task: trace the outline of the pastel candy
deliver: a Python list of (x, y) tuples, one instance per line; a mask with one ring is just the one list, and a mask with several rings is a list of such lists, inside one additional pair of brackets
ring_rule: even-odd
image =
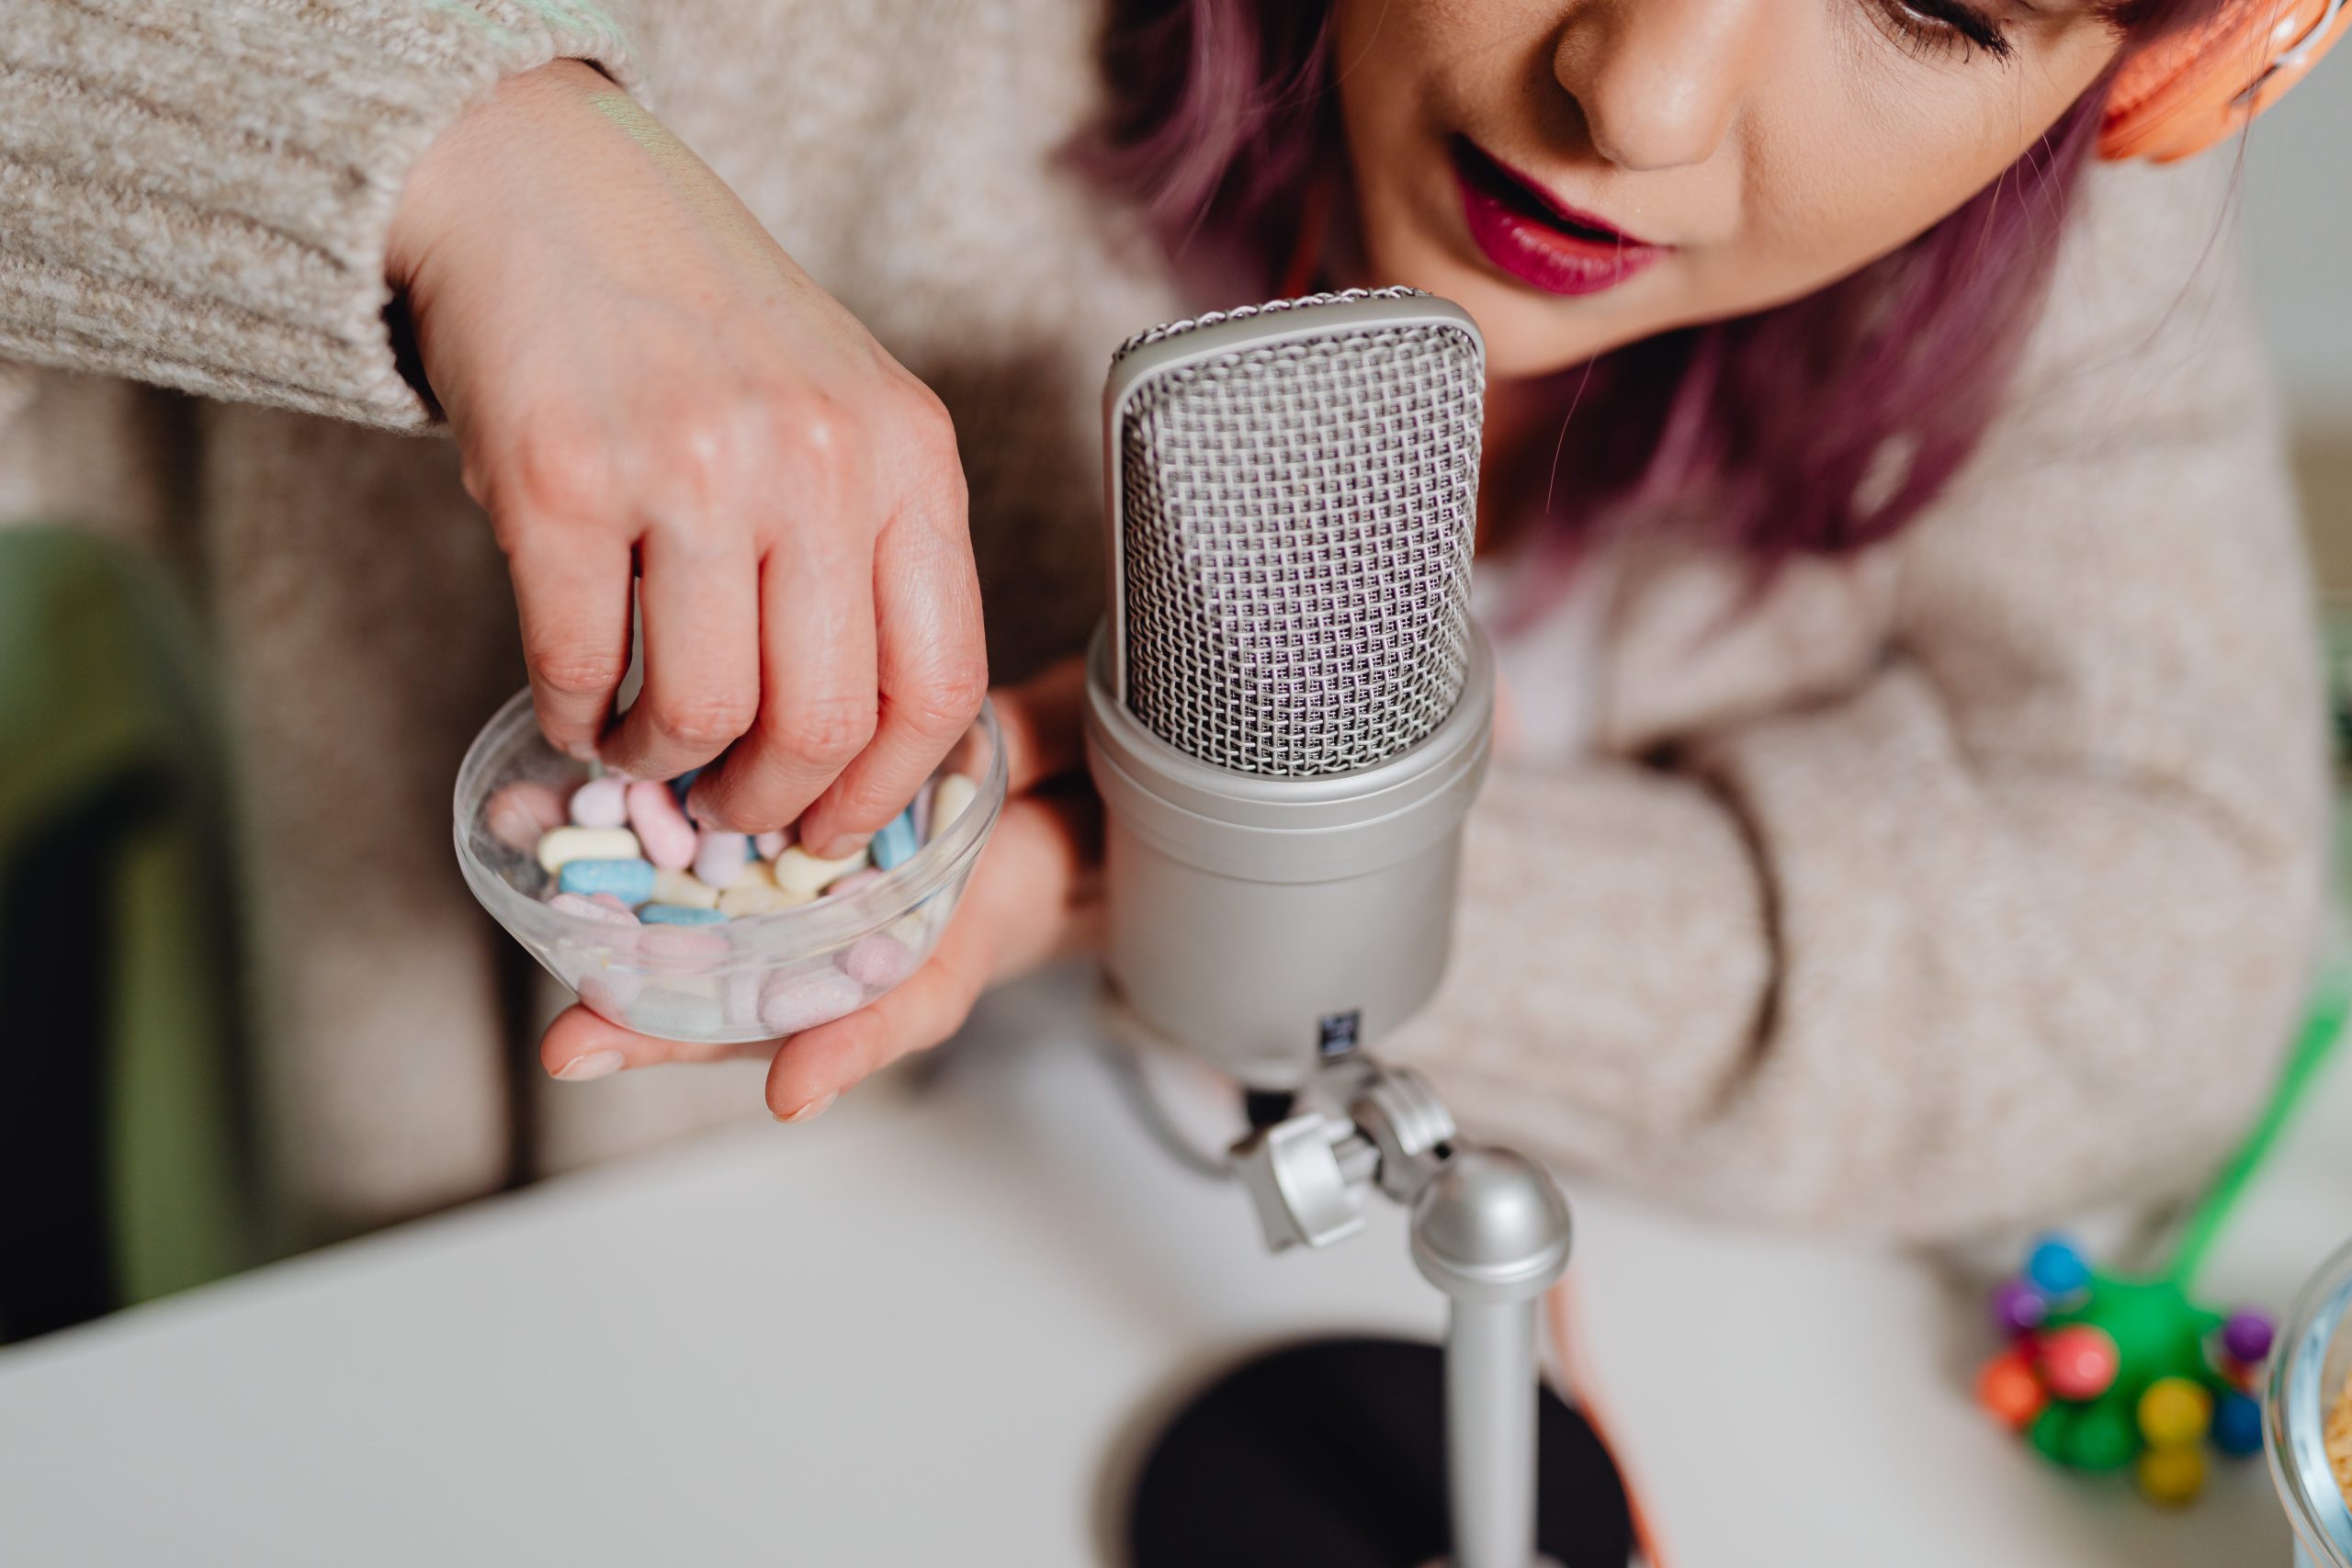
[(559, 892), (548, 900), (548, 908), (601, 923), (631, 926), (639, 924), (638, 918), (624, 905), (605, 902), (609, 896), (586, 897), (571, 892)]
[(792, 841), (790, 834), (783, 829), (757, 834), (753, 840), (755, 850), (760, 858), (772, 862), (776, 859)]
[(978, 795), (978, 784), (967, 776), (960, 773), (951, 773), (941, 776), (935, 785), (931, 813), (930, 829), (933, 836), (944, 832)]
[(696, 832), (667, 786), (654, 781), (639, 781), (627, 788), (628, 818), (645, 846), (645, 856), (662, 870), (683, 870), (695, 861), (697, 843)]
[(762, 992), (759, 1015), (762, 1025), (780, 1034), (791, 1034), (847, 1015), (864, 1003), (864, 987), (847, 974), (830, 968), (812, 975), (776, 976), (766, 984)]
[(843, 972), (865, 987), (875, 991), (886, 990), (903, 981), (916, 965), (912, 949), (890, 934), (876, 931), (860, 939), (851, 946), (841, 961)]
[(674, 987), (687, 987), (699, 977), (684, 972), (687, 967), (704, 965), (727, 958), (732, 949), (724, 931), (707, 926), (650, 925), (644, 928), (639, 939), (639, 949), (650, 958), (664, 960), (665, 982)]
[(650, 863), (639, 859), (575, 859), (565, 862), (557, 874), (561, 892), (582, 894), (610, 893), (632, 906), (650, 899), (655, 871)]
[(723, 892), (742, 879), (749, 862), (748, 837), (739, 832), (707, 829), (700, 831), (697, 848), (693, 857), (693, 871), (698, 880)]
[(877, 831), (870, 844), (869, 851), (874, 864), (884, 870), (895, 868), (914, 854), (919, 847), (912, 810), (909, 807)]
[(616, 1023), (626, 1022), (626, 1010), (642, 989), (642, 981), (636, 974), (624, 970), (604, 970), (581, 976), (574, 983), (574, 988), (582, 1002), (592, 1010)]
[(627, 1010), (627, 1024), (651, 1035), (689, 1040), (711, 1033), (720, 1026), (721, 1004), (713, 998), (685, 994), (664, 987), (650, 988)]
[(719, 895), (718, 908), (723, 913), (732, 918), (775, 913), (814, 901), (814, 895), (779, 887), (766, 875), (766, 867), (761, 866), (757, 874), (746, 876), (741, 882)]
[(684, 871), (657, 870), (653, 887), (653, 899), (659, 903), (693, 908), (717, 908), (719, 893)]
[(483, 827), (500, 842), (520, 852), (533, 852), (544, 835), (566, 824), (564, 800), (551, 786), (533, 781), (517, 780), (503, 786), (492, 795), (483, 809)]
[(614, 912), (629, 917), (631, 923), (635, 923), (635, 917), (631, 907), (611, 893), (599, 893), (589, 896), (589, 902)]
[(628, 782), (618, 774), (607, 774), (587, 780), (572, 792), (569, 806), (569, 818), (573, 825), (594, 829), (611, 829), (625, 826), (629, 818), (625, 799)]
[(759, 1023), (759, 1001), (762, 981), (758, 974), (746, 971), (730, 974), (722, 981), (721, 1002), (723, 1021), (730, 1028), (754, 1027)]
[(882, 880), (883, 872), (870, 867), (851, 873), (828, 886), (823, 893), (826, 897), (834, 897), (849, 895)]
[(639, 918), (645, 925), (687, 926), (721, 924), (729, 918), (716, 908), (672, 905), (655, 902), (645, 905), (639, 913)]
[(536, 847), (537, 860), (550, 875), (558, 874), (570, 862), (583, 860), (615, 861), (640, 858), (639, 843), (636, 835), (626, 829), (593, 829), (562, 826), (541, 836)]
[(774, 864), (774, 876), (776, 886), (788, 891), (815, 895), (831, 883), (868, 864), (868, 856), (863, 849), (853, 855), (834, 860), (819, 860), (797, 845), (785, 850)]

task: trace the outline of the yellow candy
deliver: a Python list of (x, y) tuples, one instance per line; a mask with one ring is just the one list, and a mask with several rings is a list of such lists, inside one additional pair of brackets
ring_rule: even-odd
[(2143, 1451), (2137, 1462), (2138, 1482), (2143, 1494), (2154, 1503), (2169, 1506), (2186, 1505), (2199, 1494), (2204, 1477), (2204, 1462), (2201, 1450), (2192, 1443), (2153, 1447)]
[(834, 881), (867, 864), (867, 853), (863, 848), (849, 857), (828, 861), (816, 859), (796, 845), (783, 851), (771, 870), (775, 885), (786, 891), (814, 896)]
[(942, 776), (935, 786), (929, 826), (931, 836), (936, 837), (954, 822), (977, 796), (979, 786), (970, 778), (959, 773)]
[(549, 831), (540, 839), (535, 850), (539, 864), (552, 876), (572, 860), (626, 860), (641, 858), (639, 840), (634, 833), (624, 828), (605, 829), (565, 827)]
[(770, 913), (814, 901), (815, 893), (778, 886), (766, 863), (753, 861), (746, 865), (743, 876), (736, 884), (718, 895), (717, 908), (729, 919)]
[(718, 891), (699, 880), (689, 873), (678, 870), (658, 870), (654, 881), (653, 902), (691, 908), (717, 908), (719, 901)]
[(2204, 1436), (2211, 1421), (2212, 1401), (2208, 1390), (2189, 1379), (2169, 1375), (2150, 1384), (2138, 1401), (2137, 1416), (2140, 1431), (2152, 1446), (2161, 1448), (2194, 1443)]

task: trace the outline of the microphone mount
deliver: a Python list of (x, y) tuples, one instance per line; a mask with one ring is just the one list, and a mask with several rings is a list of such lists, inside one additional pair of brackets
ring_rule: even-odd
[(1445, 1361), (1448, 1476), (1454, 1539), (1450, 1568), (1531, 1568), (1536, 1558), (1537, 1317), (1541, 1297), (1566, 1269), (1572, 1228), (1565, 1198), (1541, 1164), (1507, 1149), (1461, 1143), (1451, 1113), (1420, 1075), (1351, 1052), (1322, 1068), (1291, 1117), (1247, 1134), (1233, 1149), (1233, 1169), (1250, 1196), (1270, 1250), (1331, 1246), (1362, 1231), (1373, 1191), (1409, 1208), (1412, 1258), (1423, 1276), (1451, 1300)]

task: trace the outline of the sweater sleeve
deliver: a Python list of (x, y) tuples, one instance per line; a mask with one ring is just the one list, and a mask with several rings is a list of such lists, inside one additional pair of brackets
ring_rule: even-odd
[(2194, 172), (2106, 171), (2096, 176), (2012, 403), (1949, 497), (1896, 545), (1894, 635), (1866, 678), (1838, 695), (1681, 737), (1657, 765), (1606, 764), (1573, 773), (1498, 770), (1470, 823), (1455, 963), (1437, 1004), (1401, 1036), (1394, 1053), (1430, 1070), (1468, 1127), (1719, 1213), (1921, 1240), (1950, 1239), (2109, 1198), (2160, 1196), (2193, 1183), (2245, 1125), (2293, 1030), (2318, 932), (2325, 865), (2326, 758), (2312, 599), (2273, 408), (2205, 180)]
[(272, 404), (401, 429), (428, 423), (428, 409), (398, 370), (385, 317), (385, 241), (404, 177), (437, 133), (503, 77), (562, 57), (585, 58), (624, 81), (629, 70), (619, 31), (590, 0), (0, 0), (0, 359), (143, 380), (212, 397)]

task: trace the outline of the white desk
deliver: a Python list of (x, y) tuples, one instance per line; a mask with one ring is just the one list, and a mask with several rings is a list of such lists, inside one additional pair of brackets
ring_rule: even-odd
[[(1241, 1194), (1179, 1171), (1135, 1128), (1064, 987), (1045, 985), (1007, 996), (926, 1089), (865, 1091), (803, 1129), (757, 1124), (288, 1263), (0, 1354), (0, 1561), (11, 1564), (550, 1564), (1076, 1565), (1108, 1562), (1118, 1457), (1188, 1373), (1257, 1339), (1339, 1327), (1436, 1333), (1442, 1309), (1408, 1264), (1396, 1215), (1330, 1253), (1263, 1258)], [(1976, 1310), (1916, 1266), (1862, 1251), (1696, 1225), (1586, 1186), (1574, 1190), (1584, 1312), (1627, 1449), (1663, 1518), (1678, 1568), (1901, 1564), (1961, 1568), (2286, 1567), (2290, 1542), (2259, 1463), (2224, 1468), (2191, 1514), (2159, 1516), (2127, 1493), (2051, 1472), (1974, 1412), (1966, 1384), (1984, 1345)], [(2336, 1071), (2213, 1272), (2213, 1287), (2283, 1303), (2352, 1219), (2352, 1071)]]

